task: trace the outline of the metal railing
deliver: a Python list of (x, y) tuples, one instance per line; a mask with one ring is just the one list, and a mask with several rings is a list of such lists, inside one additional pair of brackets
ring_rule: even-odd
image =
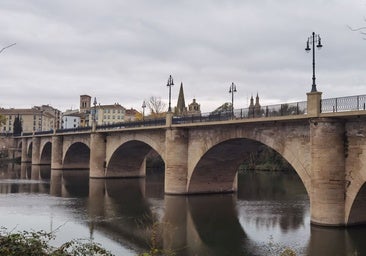
[(355, 111), (366, 110), (366, 95), (360, 95), (356, 96), (353, 96), (334, 98), (325, 99), (321, 100), (321, 113), (340, 112)]
[(149, 119), (137, 121), (123, 122), (113, 124), (103, 125), (99, 125), (95, 128), (98, 130), (117, 129), (128, 128), (132, 128), (146, 126), (159, 126), (164, 125), (166, 124), (166, 120), (165, 118), (162, 118), (158, 119)]
[(61, 129), (56, 129), (56, 134), (62, 133), (75, 132), (82, 132), (91, 131), (92, 129), (92, 127), (88, 127), (90, 126), (86, 127), (77, 127), (73, 128)]
[(282, 104), (270, 105), (258, 108), (248, 108), (236, 109), (232, 112), (233, 111), (216, 111), (208, 113), (197, 114), (191, 115), (187, 115), (179, 117), (173, 117), (172, 123), (175, 124), (192, 123), (205, 122), (218, 121), (222, 121), (236, 119), (260, 118), (263, 117), (287, 116), (294, 115), (302, 115), (307, 113), (307, 104), (306, 100), (301, 102), (289, 103)]
[[(307, 114), (307, 101), (302, 101), (300, 102), (288, 103), (264, 106), (257, 108), (250, 108), (234, 109), (234, 111), (215, 111), (207, 113), (189, 115), (179, 116), (174, 116), (172, 120), (172, 124), (176, 124), (197, 123), (218, 121), (235, 120), (255, 118), (286, 116), (303, 115)], [(357, 96), (352, 96), (335, 98), (323, 99), (321, 101), (321, 113), (342, 112), (366, 110), (366, 95), (359, 95)], [(100, 131), (103, 130), (108, 130), (128, 128), (155, 126), (162, 126), (166, 125), (166, 118), (161, 118), (159, 119), (148, 119), (137, 121), (123, 122), (105, 125), (99, 125), (95, 128)], [(77, 127), (79, 128), (61, 129), (57, 129), (55, 134), (73, 132), (87, 132), (92, 130), (92, 127)], [(53, 133), (53, 130), (49, 131), (42, 131), (34, 132), (35, 135), (49, 134)], [(22, 136), (28, 136), (33, 135), (33, 133), (23, 133)]]

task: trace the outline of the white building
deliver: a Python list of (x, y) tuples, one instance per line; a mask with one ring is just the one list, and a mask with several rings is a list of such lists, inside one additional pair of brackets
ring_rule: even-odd
[(76, 128), (80, 126), (81, 120), (81, 116), (79, 112), (79, 110), (67, 110), (67, 111), (63, 113), (62, 120), (62, 127), (63, 129), (67, 129)]

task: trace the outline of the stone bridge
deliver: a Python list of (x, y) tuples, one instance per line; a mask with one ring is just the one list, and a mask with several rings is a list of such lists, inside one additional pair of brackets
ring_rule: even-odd
[(305, 114), (287, 116), (250, 118), (221, 121), (175, 124), (170, 113), (167, 114), (166, 124), (150, 127), (119, 128), (104, 130), (93, 129), (89, 131), (25, 135), (15, 138), (15, 146), (22, 149), (22, 162), (30, 162), (34, 165), (51, 164), (51, 169), (90, 169), (89, 178), (110, 178), (141, 177), (145, 176), (145, 158), (152, 151), (161, 156), (165, 164), (165, 193), (172, 194), (225, 193), (237, 190), (237, 171), (244, 158), (260, 146), (264, 145), (275, 150), (290, 163), (300, 177), (309, 195), (311, 210), (311, 222), (320, 225), (343, 226), (366, 223), (366, 129), (366, 111), (361, 110), (342, 112), (321, 113), (321, 92), (308, 93), (307, 110)]

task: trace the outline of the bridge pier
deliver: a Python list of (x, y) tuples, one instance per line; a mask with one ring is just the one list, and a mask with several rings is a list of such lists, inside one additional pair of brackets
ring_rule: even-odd
[(22, 163), (26, 163), (32, 161), (28, 158), (27, 151), (27, 138), (22, 138), (22, 146), (21, 157), (21, 161)]
[(51, 169), (62, 169), (62, 157), (63, 151), (62, 153), (63, 143), (63, 138), (64, 137), (55, 135), (53, 136), (52, 137), (52, 142), (51, 161)]
[(326, 118), (311, 119), (310, 131), (311, 165), (311, 193), (310, 198), (311, 204), (311, 221), (313, 224), (334, 226), (341, 226), (345, 225), (345, 158), (344, 144), (345, 127), (343, 122), (339, 120)]
[(166, 130), (166, 137), (165, 146), (166, 150), (165, 163), (165, 193), (170, 194), (183, 194), (187, 193), (187, 187), (188, 165), (188, 132), (186, 129), (178, 128), (171, 128)]
[(33, 137), (32, 142), (32, 165), (39, 165), (40, 163), (40, 143), (41, 141), (40, 137)]
[(92, 133), (90, 136), (90, 162), (89, 166), (90, 170), (90, 178), (105, 178), (106, 152), (106, 138), (104, 134), (98, 133)]

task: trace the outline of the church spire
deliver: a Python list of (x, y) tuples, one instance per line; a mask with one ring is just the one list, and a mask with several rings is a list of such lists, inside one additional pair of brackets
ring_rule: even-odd
[(181, 82), (178, 98), (177, 105), (175, 110), (176, 114), (181, 115), (185, 113), (186, 113), (187, 110), (185, 105), (185, 101), (183, 87), (183, 83)]

